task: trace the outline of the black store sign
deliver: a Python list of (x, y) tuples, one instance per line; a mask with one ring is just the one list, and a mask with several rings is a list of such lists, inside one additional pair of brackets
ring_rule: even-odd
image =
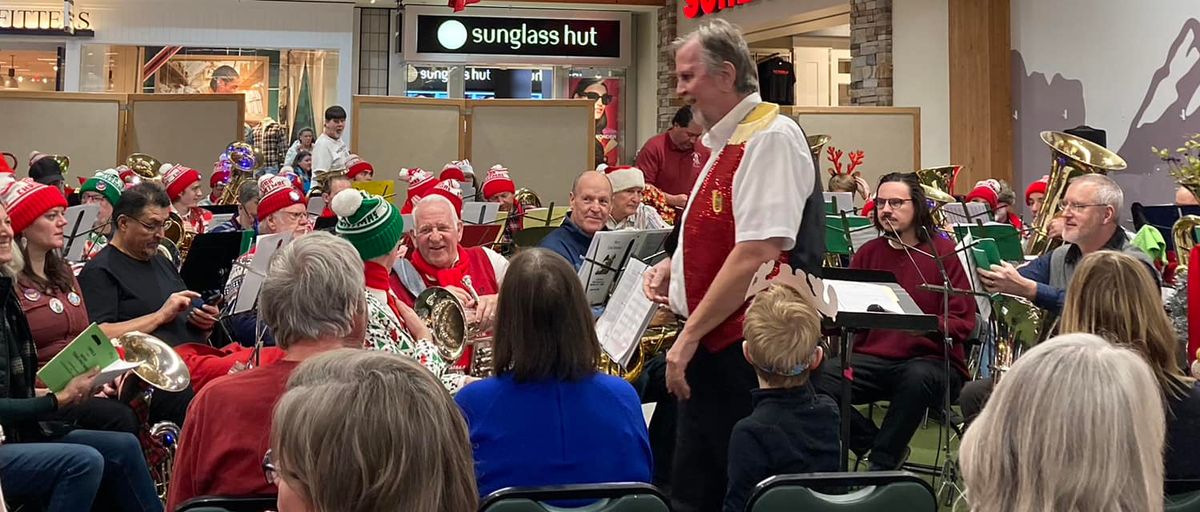
[(464, 54), (530, 56), (619, 58), (621, 47), (621, 29), (619, 20), (552, 19), (542, 18), (461, 17), (457, 16), (418, 15), (416, 24), (417, 52), (427, 54)]

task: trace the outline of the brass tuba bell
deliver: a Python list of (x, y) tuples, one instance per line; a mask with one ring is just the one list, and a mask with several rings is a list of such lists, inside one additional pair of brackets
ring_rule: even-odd
[(1082, 138), (1061, 132), (1044, 131), (1040, 134), (1042, 141), (1052, 149), (1052, 161), (1048, 184), (1043, 206), (1033, 221), (1033, 228), (1025, 247), (1025, 253), (1031, 255), (1039, 255), (1059, 245), (1048, 234), (1051, 223), (1062, 211), (1062, 205), (1068, 184), (1071, 179), (1084, 174), (1105, 174), (1126, 169), (1127, 164), (1124, 159), (1109, 149)]
[(222, 162), (227, 158), (232, 177), (229, 183), (218, 200), (216, 204), (225, 205), (236, 204), (239, 190), (247, 180), (253, 180), (255, 172), (263, 166), (264, 158), (260, 150), (246, 142), (236, 141), (229, 144), (222, 156)]
[(62, 175), (67, 176), (70, 164), (70, 158), (65, 155), (56, 154), (54, 155), (47, 155), (46, 158), (53, 160), (58, 166)]
[(420, 293), (415, 301), (413, 309), (430, 330), (432, 341), (437, 348), (442, 359), (452, 364), (461, 357), (471, 337), (471, 332), (463, 305), (453, 293), (442, 287), (430, 287)]
[(914, 172), (922, 186), (926, 198), (934, 203), (931, 207), (931, 214), (935, 223), (939, 228), (946, 223), (940, 208), (946, 204), (955, 202), (956, 198), (952, 194), (958, 175), (963, 167), (959, 165), (944, 166), (920, 169)]
[(172, 392), (182, 391), (190, 386), (190, 372), (176, 351), (163, 341), (157, 338), (137, 331), (132, 331), (112, 340), (115, 345), (124, 348), (124, 360), (133, 363), (139, 363), (139, 366), (133, 369), (134, 373), (152, 387), (165, 391)]
[(162, 164), (159, 160), (145, 153), (133, 153), (127, 157), (125, 165), (143, 180), (154, 181), (160, 180), (159, 170)]
[(1177, 275), (1181, 275), (1187, 271), (1190, 261), (1190, 255), (1191, 251), (1197, 244), (1200, 233), (1196, 230), (1200, 229), (1200, 216), (1194, 215), (1185, 215), (1175, 222), (1171, 231), (1177, 257), (1178, 264), (1176, 270)]
[(541, 200), (537, 194), (528, 188), (521, 188), (516, 191), (513, 199), (515, 203), (521, 205), (526, 208), (541, 208), (542, 206)]
[(806, 141), (813, 159), (814, 166), (819, 167), (821, 149), (831, 140), (831, 136), (823, 134), (812, 135), (806, 136)]

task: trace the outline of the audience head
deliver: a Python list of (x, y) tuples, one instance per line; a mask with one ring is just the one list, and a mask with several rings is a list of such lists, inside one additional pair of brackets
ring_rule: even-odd
[(311, 221), (307, 212), (307, 205), (303, 195), (287, 177), (267, 174), (258, 179), (259, 198), (257, 213), (260, 232), (265, 234), (290, 233), (298, 237), (311, 231)]
[(1182, 186), (1176, 187), (1175, 196), (1175, 204), (1181, 206), (1191, 206), (1200, 205), (1200, 201), (1198, 201), (1196, 196), (1187, 188)]
[(311, 147), (315, 139), (315, 135), (313, 129), (309, 127), (304, 127), (299, 131), (298, 135), (298, 139), (301, 143), (301, 145), (307, 147)]
[(872, 220), (876, 228), (885, 233), (898, 233), (902, 235), (911, 231), (922, 242), (928, 241), (930, 234), (936, 229), (929, 204), (917, 176), (913, 173), (890, 173), (882, 177), (874, 201), (875, 207), (872, 211)]
[(1093, 335), (1076, 333), (1051, 338), (1022, 355), (998, 384), (983, 411), (966, 432), (960, 448), (960, 458), (971, 509), (976, 512), (1042, 511), (1163, 510), (1163, 449), (1165, 425), (1163, 402), (1151, 370), (1140, 355)]
[(581, 231), (590, 236), (603, 229), (610, 215), (611, 202), (613, 194), (611, 184), (605, 175), (597, 171), (585, 171), (576, 177), (569, 199), (571, 208), (571, 220)]
[(478, 502), (471, 446), (465, 421), (456, 404), (435, 377), (412, 358), (377, 351), (337, 350), (311, 358), (300, 365), (289, 379), (288, 388), (276, 407), (271, 429), (271, 457), (279, 490), (277, 503), (279, 512), (392, 511), (467, 512), (477, 510)]
[(756, 295), (746, 313), (743, 329), (745, 340), (743, 347), (744, 356), (754, 368), (760, 382), (770, 387), (782, 388), (799, 386), (808, 381), (810, 370), (819, 366), (823, 358), (823, 352), (818, 343), (821, 336), (820, 313), (798, 291), (786, 285), (777, 284)]
[(463, 233), (463, 225), (451, 201), (440, 195), (432, 194), (417, 202), (414, 208), (412, 217), (414, 225), (412, 236), (421, 259), (436, 268), (451, 268), (458, 259), (459, 244)]
[(673, 144), (680, 149), (687, 150), (694, 149), (695, 145), (703, 134), (704, 129), (693, 115), (691, 106), (686, 105), (677, 110), (672, 120), (671, 126), (667, 132), (670, 139)]
[(1118, 221), (1123, 202), (1123, 193), (1119, 185), (1109, 177), (1098, 174), (1088, 174), (1076, 178), (1069, 183), (1062, 205), (1062, 216), (1064, 220), (1063, 239), (1068, 242), (1083, 246), (1102, 247), (1119, 228)]
[(630, 166), (614, 166), (605, 168), (604, 172), (609, 181), (613, 192), (610, 206), (611, 216), (615, 221), (621, 221), (636, 213), (642, 204), (646, 185), (644, 175), (640, 169)]
[(592, 314), (577, 273), (564, 258), (545, 249), (536, 248), (521, 251), (510, 262), (500, 291), (494, 335), (494, 361), (498, 375), (508, 375), (520, 383), (550, 379), (568, 381), (583, 379), (595, 373), (599, 361), (600, 349)]
[(675, 60), (677, 85), (676, 92), (690, 106), (701, 125), (709, 128), (721, 119), (740, 98), (759, 91), (757, 68), (744, 38), (738, 29), (724, 19), (716, 19), (703, 24), (693, 32), (675, 41), (672, 46)]
[(854, 175), (846, 173), (837, 173), (831, 175), (827, 183), (827, 191), (832, 192), (848, 192), (853, 193), (858, 192), (858, 185)]
[(337, 104), (326, 109), (324, 113), (324, 134), (332, 138), (337, 139), (341, 136), (344, 130), (347, 116), (345, 109)]
[(307, 173), (311, 173), (312, 169), (312, 163), (311, 152), (307, 150), (299, 149), (291, 165), (295, 169), (300, 169)]
[(238, 194), (238, 202), (239, 214), (255, 221), (258, 219), (258, 207), (261, 197), (258, 183), (247, 180), (241, 184)]
[(389, 270), (401, 254), (401, 241), (404, 230), (403, 220), (399, 210), (385, 199), (359, 190), (352, 189), (334, 197), (330, 207), (338, 217), (336, 232), (351, 243), (361, 256), (361, 261), (375, 261)]
[(112, 218), (113, 228), (113, 242), (117, 244), (121, 250), (131, 257), (145, 261), (152, 259), (158, 252), (159, 245), (163, 237), (166, 224), (171, 212), (171, 202), (165, 190), (155, 182), (142, 182), (125, 190), (114, 209)]
[(288, 350), (302, 343), (336, 340), (342, 340), (347, 347), (360, 347), (365, 334), (366, 316), (365, 287), (361, 261), (351, 243), (325, 232), (316, 232), (294, 240), (283, 247), (272, 258), (259, 295), (259, 315), (265, 325), (269, 327), (279, 347)]
[(119, 201), (125, 184), (117, 171), (113, 169), (109, 169), (96, 172), (94, 176), (85, 181), (80, 190), (81, 203), (86, 205), (93, 204), (99, 205), (99, 213), (97, 217), (97, 225), (108, 224), (112, 216), (113, 208)]
[[(1094, 333), (1117, 345), (1127, 346), (1140, 353), (1149, 363), (1164, 394), (1168, 396), (1181, 397), (1187, 394), (1193, 381), (1184, 374), (1178, 353), (1179, 346), (1172, 322), (1163, 309), (1160, 290), (1148, 266), (1143, 262), (1129, 255), (1114, 251), (1099, 251), (1085, 256), (1075, 269), (1068, 287), (1059, 329), (1060, 333)], [(1119, 290), (1119, 293), (1098, 293), (1097, 290)]]

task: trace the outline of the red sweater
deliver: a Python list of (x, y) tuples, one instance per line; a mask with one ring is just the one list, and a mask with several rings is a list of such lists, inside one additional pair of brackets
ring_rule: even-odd
[[(893, 248), (885, 238), (879, 238), (864, 245), (853, 257), (849, 267), (893, 272), (901, 286), (910, 294), (920, 309), (927, 314), (938, 314), (940, 326), (943, 298), (940, 293), (921, 290), (922, 275), (929, 284), (942, 285), (943, 281), (937, 265), (932, 258), (910, 250), (911, 260), (904, 250)], [(942, 360), (943, 350), (940, 340), (901, 331), (873, 330), (856, 340), (854, 352), (887, 359), (929, 358)], [(951, 361), (964, 376), (969, 375), (964, 360), (964, 342), (975, 327), (976, 303), (971, 295), (951, 295), (949, 302), (949, 316), (948, 331), (955, 342), (951, 351)], [(942, 258), (953, 288), (970, 289), (971, 285), (954, 250), (954, 242), (937, 237), (936, 242), (937, 252)], [(930, 254), (935, 254), (928, 243), (923, 243), (918, 248)], [(914, 271), (914, 260), (918, 271)], [(944, 333), (948, 326), (942, 326)]]
[(196, 395), (189, 408), (187, 421), (180, 438), (169, 493), (167, 510), (173, 510), (188, 499), (206, 495), (234, 496), (256, 494), (276, 494), (278, 489), (266, 483), (262, 468), (262, 460), (268, 448), (274, 406), (285, 390), (286, 382), (299, 362), (280, 360), (271, 364), (214, 380)]

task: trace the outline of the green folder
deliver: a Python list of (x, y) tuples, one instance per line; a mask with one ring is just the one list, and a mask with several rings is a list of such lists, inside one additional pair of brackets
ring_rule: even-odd
[(994, 239), (987, 238), (975, 239), (975, 245), (971, 247), (977, 269), (990, 270), (993, 265), (1000, 265), (1004, 262), (1000, 255), (998, 247)]
[(103, 383), (130, 369), (139, 366), (135, 363), (128, 363), (120, 359), (118, 353), (110, 340), (94, 322), (36, 373), (37, 377), (53, 392), (61, 391), (75, 377), (86, 373), (94, 368), (102, 369), (100, 373), (92, 383)]
[(1024, 261), (1024, 253), (1020, 234), (1014, 226), (1007, 224), (991, 223), (982, 225), (974, 224), (957, 224), (953, 226), (957, 237), (961, 240), (969, 233), (973, 239), (989, 238), (993, 240), (1001, 258), (1006, 261)]
[(826, 215), (826, 249), (827, 253), (842, 255), (852, 255), (851, 233), (871, 227), (871, 220), (865, 217), (848, 215), (844, 218), (840, 215)]

